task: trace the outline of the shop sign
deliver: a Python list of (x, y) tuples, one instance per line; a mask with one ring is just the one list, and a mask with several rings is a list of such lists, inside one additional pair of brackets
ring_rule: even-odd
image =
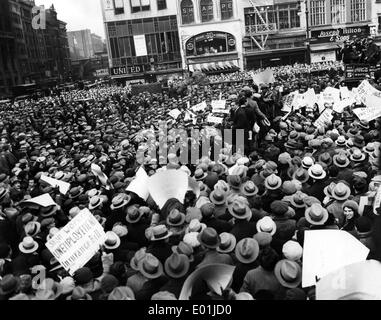
[(136, 74), (141, 73), (145, 71), (143, 65), (137, 65), (135, 66), (127, 66), (110, 68), (110, 72), (111, 76), (118, 76), (123, 75)]
[(311, 44), (325, 43), (336, 42), (342, 42), (351, 40), (354, 36), (361, 37), (368, 36), (370, 33), (370, 26), (360, 26), (358, 27), (350, 27), (333, 29), (321, 30), (315, 30), (311, 31)]

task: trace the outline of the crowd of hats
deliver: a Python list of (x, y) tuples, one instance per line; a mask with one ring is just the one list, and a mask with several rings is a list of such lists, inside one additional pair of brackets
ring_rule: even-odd
[[(372, 222), (375, 215), (371, 204), (360, 209), (360, 197), (373, 198), (377, 188), (380, 147), (377, 120), (367, 124), (345, 114), (336, 116), (326, 127), (314, 128), (311, 118), (296, 114), (286, 120), (276, 119), (256, 150), (248, 154), (231, 153), (224, 147), (216, 160), (204, 156), (194, 165), (183, 165), (175, 154), (168, 154), (168, 165), (160, 165), (162, 159), (154, 159), (147, 155), (154, 145), (146, 143), (153, 135), (162, 136), (157, 124), (167, 120), (166, 111), (175, 108), (185, 108), (188, 101), (193, 105), (202, 101), (238, 96), (246, 83), (209, 85), (192, 92), (192, 96), (178, 100), (164, 95), (143, 94), (133, 97), (127, 96), (121, 88), (104, 87), (87, 91), (73, 91), (35, 101), (25, 101), (1, 106), (0, 221), (0, 300), (91, 300), (178, 299), (185, 279), (194, 271), (207, 264), (224, 263), (236, 266), (231, 289), (236, 299), (307, 299), (311, 291), (301, 289), (303, 254), (303, 238), (305, 230), (332, 229), (348, 231), (371, 248)], [(46, 243), (83, 210), (87, 208), (104, 228), (107, 238), (101, 249), (90, 261), (71, 276), (58, 262), (46, 247)], [(161, 210), (150, 196), (147, 201), (126, 190), (140, 166), (151, 176), (159, 170), (184, 170), (201, 192), (188, 191), (184, 203), (170, 198)], [(57, 204), (46, 207), (25, 205), (24, 201), (48, 193)], [(66, 195), (41, 180), (42, 174), (71, 185)], [(306, 85), (317, 85), (302, 78), (296, 81), (292, 72), (289, 89)], [(38, 284), (32, 281), (37, 269), (45, 269), (46, 279)], [(282, 67), (278, 71), (284, 77), (292, 67)], [(136, 156), (140, 150), (145, 155), (141, 160)], [(181, 117), (178, 123), (187, 127)]]

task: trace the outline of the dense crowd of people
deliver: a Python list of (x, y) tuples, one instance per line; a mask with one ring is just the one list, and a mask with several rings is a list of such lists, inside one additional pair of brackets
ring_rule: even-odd
[(362, 38), (358, 37), (350, 41), (345, 41), (343, 47), (340, 52), (341, 60), (342, 58), (343, 63), (348, 64), (366, 64), (375, 65), (380, 63), (381, 57), (380, 53), (380, 49), (374, 41), (374, 38), (370, 36), (370, 37), (366, 38)]
[[(322, 128), (313, 125), (319, 114), (318, 108), (293, 112), (285, 118), (281, 110), (285, 96), (296, 89), (302, 93), (313, 87), (318, 94), (330, 86), (341, 85), (340, 73), (328, 73), (324, 76), (311, 76), (311, 67), (300, 65), (274, 68), (276, 82), (270, 85), (253, 84), (247, 72), (211, 77), (208, 85), (190, 84), (185, 95), (152, 94), (148, 93), (133, 96), (120, 87), (102, 86), (86, 90), (74, 90), (39, 99), (0, 105), (0, 300), (178, 300), (186, 278), (197, 269), (210, 264), (225, 264), (235, 266), (232, 281), (221, 297), (210, 293), (211, 289), (205, 284), (193, 289), (190, 299), (281, 300), (301, 300), (314, 299), (314, 287), (302, 288), (303, 239), (305, 230), (333, 229), (349, 232), (371, 250), (368, 259), (380, 260), (381, 241), (377, 236), (379, 211), (374, 212), (372, 202), (360, 209), (360, 197), (374, 197), (378, 186), (380, 143), (378, 119), (369, 123), (358, 120), (349, 107)], [(159, 129), (165, 124), (168, 130), (167, 146), (175, 145), (178, 137), (171, 135), (171, 129), (213, 127), (206, 120), (211, 111), (210, 101), (226, 99), (229, 113), (217, 128), (243, 129), (245, 133), (245, 152), (229, 151), (226, 145), (217, 158), (203, 153), (195, 164), (185, 165), (180, 162), (178, 154), (168, 154), (167, 158), (137, 157), (137, 152), (147, 152), (158, 145), (148, 145), (150, 133), (160, 141), (163, 137)], [(107, 239), (97, 254), (72, 276), (61, 266), (46, 247), (46, 243), (81, 211), (88, 208), (105, 230)], [(161, 210), (150, 196), (146, 201), (126, 189), (141, 167), (151, 176), (160, 170), (183, 170), (198, 184), (199, 192), (188, 191), (184, 201), (170, 198)], [(57, 204), (48, 207), (24, 205), (24, 201), (48, 193)], [(43, 174), (71, 184), (66, 195), (40, 179)], [(192, 119), (186, 116), (188, 108), (205, 101), (208, 109), (196, 113)], [(34, 281), (36, 267), (45, 271), (47, 277), (41, 281)], [(94, 174), (92, 165), (97, 165), (108, 178), (104, 181)], [(176, 108), (182, 113), (175, 119), (167, 114)], [(331, 64), (328, 69), (340, 70), (341, 64)], [(259, 131), (253, 132), (254, 123), (259, 124)], [(210, 137), (202, 134), (198, 142)]]

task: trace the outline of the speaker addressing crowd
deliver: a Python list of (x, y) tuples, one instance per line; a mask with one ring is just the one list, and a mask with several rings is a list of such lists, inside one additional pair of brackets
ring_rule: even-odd
[(380, 50), (379, 46), (375, 43), (373, 37), (369, 36), (368, 38), (356, 38), (351, 41), (345, 41), (343, 47), (340, 52), (340, 60), (342, 60), (344, 64), (366, 64), (375, 65), (379, 64), (381, 59)]
[[(121, 87), (102, 85), (86, 90), (71, 90), (42, 98), (3, 103), (0, 107), (0, 300), (193, 300), (311, 300), (321, 296), (326, 278), (311, 271), (311, 250), (319, 260), (312, 265), (333, 263), (338, 259), (324, 260), (322, 256), (333, 248), (350, 258), (357, 253), (356, 262), (378, 269), (381, 259), (379, 193), (380, 117), (366, 121), (360, 117), (378, 111), (364, 105), (379, 99), (377, 83), (372, 79), (362, 84), (368, 90), (349, 91), (342, 78), (343, 68), (339, 62), (311, 65), (282, 66), (271, 69), (274, 79), (270, 84), (252, 82), (257, 73), (245, 72), (210, 77), (200, 84), (178, 80), (173, 87), (185, 85), (187, 89), (168, 93), (142, 93), (134, 96)], [(90, 259), (71, 272), (57, 260), (99, 224), (103, 231), (92, 235), (94, 242), (105, 237)], [(363, 49), (359, 40), (345, 47), (344, 62), (351, 63), (360, 52), (359, 61), (376, 61), (375, 48), (371, 41)], [(183, 163), (179, 150), (186, 147), (200, 152), (196, 162)], [(310, 235), (325, 231), (330, 244), (320, 240), (326, 247), (312, 249)], [(226, 144), (229, 132), (244, 131), (244, 148), (239, 151), (233, 140)], [(80, 219), (87, 219), (70, 241), (60, 243)], [(67, 265), (82, 259), (87, 251), (86, 246), (67, 260)], [(201, 148), (212, 136), (217, 154)], [(337, 248), (345, 239), (346, 248), (357, 247), (349, 253)], [(209, 281), (217, 281), (225, 284), (220, 293)], [(176, 151), (160, 155), (160, 145)], [(184, 141), (178, 134), (180, 130), (189, 134)], [(327, 292), (341, 298), (334, 287)], [(367, 275), (378, 280), (379, 272)], [(197, 135), (190, 134), (195, 128), (202, 132)], [(54, 244), (59, 246), (57, 250), (49, 250)], [(364, 289), (368, 295), (380, 295)], [(322, 103), (318, 102), (317, 95), (324, 98)]]

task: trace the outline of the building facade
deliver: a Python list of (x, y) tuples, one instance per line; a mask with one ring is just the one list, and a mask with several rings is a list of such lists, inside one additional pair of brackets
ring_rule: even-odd
[(375, 21), (373, 19), (373, 8), (375, 0), (310, 0), (307, 7), (310, 20), (310, 38), (311, 62), (333, 61), (337, 59), (337, 53), (342, 46), (344, 41), (359, 37), (363, 38), (374, 34)]
[(92, 32), (88, 29), (84, 30), (81, 30), (68, 32), (68, 40), (70, 52), (70, 56), (71, 60), (88, 59), (94, 57), (94, 51), (91, 33)]
[(110, 73), (112, 77), (121, 81), (136, 79), (147, 81), (154, 81), (168, 75), (182, 73), (182, 64), (177, 15), (177, 5), (175, 0), (102, 0), (102, 8), (107, 44), (107, 49), (109, 53)]
[(293, 64), (297, 62), (301, 63), (307, 61), (307, 45), (306, 41), (307, 33), (307, 22), (305, 14), (305, 3), (295, 0), (243, 0), (239, 1), (239, 9), (241, 13), (243, 37), (243, 51), (246, 69), (261, 68), (276, 65)]
[(181, 42), (181, 51), (184, 64), (183, 68), (192, 72), (199, 70), (208, 73), (220, 73), (226, 71), (234, 71), (244, 67), (242, 41), (243, 37), (242, 30), (242, 22), (240, 18), (240, 8), (238, 1), (228, 0), (177, 0), (178, 6), (179, 29)]

